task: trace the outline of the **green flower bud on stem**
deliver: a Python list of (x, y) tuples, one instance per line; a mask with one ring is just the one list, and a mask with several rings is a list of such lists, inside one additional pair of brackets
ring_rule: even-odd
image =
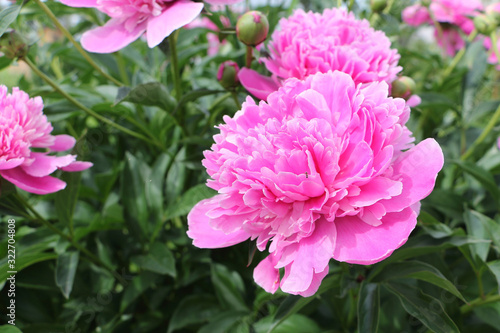
[(14, 30), (4, 33), (0, 38), (0, 50), (4, 55), (6, 57), (10, 59), (17, 59), (25, 57), (27, 55), (29, 47), (25, 39), (19, 34)]
[(239, 70), (239, 66), (235, 62), (231, 61), (224, 61), (220, 66), (217, 75), (217, 79), (224, 88), (228, 90), (234, 90), (239, 84), (238, 74)]
[(250, 11), (241, 16), (237, 22), (236, 27), (236, 33), (239, 40), (243, 43), (248, 46), (255, 46), (263, 42), (267, 37), (269, 29), (269, 24), (266, 16), (262, 13), (258, 11)]
[(402, 76), (397, 79), (392, 83), (391, 94), (394, 97), (398, 97), (402, 98), (407, 99), (412, 95), (416, 88), (416, 84), (412, 78), (406, 76)]
[(372, 12), (377, 13), (381, 12), (385, 9), (387, 5), (387, 1), (385, 0), (370, 0), (370, 4)]
[(480, 34), (487, 35), (491, 34), (491, 32), (495, 30), (497, 26), (497, 23), (494, 16), (490, 15), (480, 14), (473, 18), (474, 25), (476, 29)]

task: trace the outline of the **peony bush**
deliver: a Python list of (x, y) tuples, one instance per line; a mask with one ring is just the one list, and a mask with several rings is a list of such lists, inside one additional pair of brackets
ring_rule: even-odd
[(188, 332), (495, 332), (500, 318), (500, 169), (499, 4), (495, 1), (408, 0), (390, 1), (86, 0), (36, 0), (24, 2), (0, 2), (0, 272), (1, 332)]

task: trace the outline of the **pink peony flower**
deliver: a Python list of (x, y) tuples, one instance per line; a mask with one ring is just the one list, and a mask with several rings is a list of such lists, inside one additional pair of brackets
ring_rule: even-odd
[(285, 81), (279, 90), (269, 95), (267, 103), (263, 101), (258, 105), (249, 97), (233, 118), (226, 116), (210, 152), (206, 151), (203, 163), (212, 179), (207, 185), (219, 192), (215, 197), (199, 202), (188, 215), (189, 235), (195, 246), (203, 248), (217, 248), (230, 246), (248, 239), (255, 240), (258, 249), (263, 252), (269, 243), (269, 255), (255, 267), (254, 280), (267, 291), (273, 293), (280, 287), (284, 292), (306, 296), (313, 295), (328, 272), (328, 265), (331, 258), (344, 262), (367, 265), (381, 261), (405, 243), (415, 226), (421, 200), (432, 191), (437, 174), (443, 165), (443, 153), (434, 139), (428, 139), (414, 146), (411, 133), (405, 125), (411, 111), (402, 98), (389, 98), (387, 82), (376, 82), (358, 86), (346, 73), (329, 71), (325, 74), (319, 73), (309, 76), (303, 81), (293, 78)]
[[(195, 2), (188, 0), (60, 0), (63, 4), (74, 7), (94, 7), (112, 18), (104, 26), (93, 29), (83, 34), (81, 41), (83, 47), (90, 52), (103, 53), (111, 53), (119, 50), (137, 39), (145, 33), (147, 38), (148, 46), (152, 48), (160, 43), (175, 30), (193, 21), (200, 13), (203, 8), (203, 3)], [(243, 0), (204, 0), (212, 4), (233, 4)]]
[(441, 37), (436, 29), (435, 36), (438, 43), (445, 50), (448, 55), (453, 56), (459, 50), (465, 47), (465, 41), (459, 32), (469, 35), (474, 29), (474, 24), (471, 17), (477, 15), (479, 11), (483, 10), (483, 6), (480, 0), (433, 0), (428, 8), (419, 4), (407, 7), (403, 10), (402, 15), (403, 21), (412, 26), (418, 26), (426, 23), (432, 25), (434, 24), (431, 14), (437, 22), (441, 23), (441, 27), (443, 34)]
[[(71, 172), (84, 170), (92, 166), (92, 163), (76, 161), (76, 155), (53, 156), (48, 153), (64, 151), (72, 148), (76, 141), (73, 137), (66, 135), (51, 136), (53, 128), (42, 111), (43, 103), (40, 97), (30, 99), (28, 95), (14, 87), (11, 95), (5, 86), (0, 86), (0, 135), (1, 146), (0, 155), (0, 176), (22, 189), (31, 193), (44, 194), (55, 192), (65, 188), (66, 183), (49, 175), (58, 169)], [(29, 148), (42, 148), (47, 152), (33, 152)]]
[(261, 59), (272, 74), (272, 78), (265, 77), (250, 69), (244, 67), (240, 72), (240, 80), (243, 86), (257, 98), (264, 99), (272, 92), (277, 90), (283, 80), (293, 77), (303, 79), (312, 74), (319, 72), (325, 73), (330, 70), (337, 70), (350, 74), (356, 83), (366, 83), (376, 81), (385, 81), (389, 83), (395, 79), (397, 73), (402, 69), (397, 65), (400, 57), (396, 50), (390, 48), (391, 43), (384, 33), (371, 28), (367, 20), (357, 20), (353, 14), (341, 9), (325, 9), (323, 14), (310, 12), (306, 13), (302, 10), (295, 11), (293, 15), (280, 21), (280, 30), (274, 32), (269, 45), (270, 57)]

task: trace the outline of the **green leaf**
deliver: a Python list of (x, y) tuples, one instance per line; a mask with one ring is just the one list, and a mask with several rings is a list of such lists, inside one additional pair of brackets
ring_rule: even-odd
[(462, 108), (463, 119), (465, 124), (468, 124), (471, 117), (475, 110), (474, 102), (483, 81), (483, 77), (487, 68), (487, 54), (481, 42), (473, 42), (467, 49), (465, 59), (469, 69), (464, 79), (463, 91)]
[[(381, 274), (378, 275), (372, 281), (387, 281), (395, 279), (402, 279), (413, 278), (433, 284), (449, 292), (463, 301), (467, 302), (462, 295), (454, 285), (436, 268), (426, 263), (418, 261), (406, 261), (404, 262), (394, 263), (385, 267)], [(372, 280), (371, 276), (369, 280)]]
[(197, 203), (202, 200), (210, 198), (218, 193), (204, 184), (200, 184), (191, 188), (185, 192), (179, 200), (172, 203), (167, 210), (166, 214), (166, 218), (170, 219), (181, 216), (187, 215), (194, 206)]
[(241, 311), (249, 311), (244, 301), (243, 295), (244, 293), (244, 286), (243, 281), (238, 273), (229, 271), (226, 267), (220, 264), (213, 264), (211, 267), (211, 275), (216, 294), (222, 304), (229, 309)]
[(446, 237), (449, 237), (453, 235), (453, 230), (449, 228), (446, 224), (440, 222), (428, 213), (424, 211), (421, 211), (418, 217), (419, 223), (419, 227), (420, 226), (430, 235), (434, 238), (439, 239)]
[(22, 333), (22, 331), (15, 326), (8, 324), (9, 325), (4, 325), (0, 326), (0, 333)]
[(138, 297), (145, 291), (154, 285), (158, 281), (161, 276), (155, 273), (149, 271), (145, 271), (138, 275), (134, 277), (126, 287), (124, 291), (120, 306), (120, 310), (121, 312), (125, 311), (128, 306)]
[(56, 193), (55, 198), (55, 206), (57, 214), (59, 221), (65, 225), (72, 226), (73, 220), (73, 215), (78, 197), (79, 190), (81, 178), (81, 172), (66, 172), (61, 176), (61, 180), (65, 181), (67, 184), (65, 189)]
[[(15, 271), (18, 273), (23, 269), (41, 261), (56, 259), (57, 255), (53, 253), (32, 253), (28, 254), (24, 254), (16, 257)], [(5, 257), (0, 265), (0, 282), (4, 281), (12, 274), (7, 271), (12, 271), (9, 267)]]
[(201, 97), (214, 94), (226, 92), (222, 90), (216, 90), (200, 89), (198, 90), (191, 91), (182, 96), (182, 97), (177, 105), (174, 110), (174, 114), (175, 113), (179, 110), (188, 102), (193, 101)]
[(169, 275), (175, 278), (176, 274), (175, 259), (172, 253), (165, 244), (157, 242), (152, 244), (149, 252), (147, 255), (142, 255), (136, 256), (131, 258), (131, 261), (141, 268), (160, 274), (165, 275)]
[(375, 283), (369, 283), (363, 282), (360, 289), (359, 293), (357, 306), (358, 318), (358, 330), (361, 332), (365, 332), (369, 333), (378, 331), (379, 314), (380, 304), (379, 288), (379, 284)]
[(248, 312), (244, 311), (231, 310), (220, 313), (212, 318), (211, 318), (209, 323), (201, 328), (198, 332), (199, 333), (227, 332), (236, 324), (241, 321), (244, 317), (248, 315)]
[(474, 308), (473, 312), (484, 322), (491, 326), (496, 332), (500, 332), (500, 328), (498, 324), (500, 316), (500, 302), (494, 302), (496, 303), (482, 305)]
[(0, 13), (0, 37), (1, 37), (12, 23), (16, 19), (20, 12), (22, 6), (20, 5), (14, 5), (16, 6), (11, 6), (6, 8), (1, 12)]
[(167, 333), (170, 333), (190, 325), (199, 324), (207, 321), (214, 317), (220, 310), (218, 306), (216, 298), (210, 295), (192, 295), (186, 297), (179, 303), (170, 320)]
[(150, 82), (134, 87), (135, 88), (123, 87), (119, 88), (115, 102), (116, 105), (124, 101), (132, 102), (132, 103), (149, 106), (157, 106), (166, 111), (172, 111), (176, 106), (176, 101), (170, 94), (165, 86), (158, 82)]
[(448, 333), (459, 332), (458, 328), (446, 313), (440, 301), (435, 298), (425, 294), (421, 291), (409, 286), (393, 283), (386, 283), (385, 286), (390, 292), (397, 296), (407, 313), (421, 321), (424, 325), (434, 332), (439, 333)]
[(294, 314), (279, 324), (279, 326), (272, 327), (272, 317), (268, 317), (264, 318), (253, 325), (256, 333), (264, 333), (271, 332), (271, 328), (273, 333), (310, 333), (331, 332), (329, 331), (323, 331), (318, 325), (315, 321), (301, 314)]
[(464, 161), (453, 161), (453, 163), (460, 167), (463, 171), (469, 174), (473, 177), (487, 189), (497, 202), (499, 201), (500, 197), (500, 191), (492, 175), (486, 170), (473, 163)]
[[(489, 218), (477, 212), (469, 210), (465, 213), (464, 218), (467, 228), (468, 234), (479, 239), (491, 239), (491, 236), (489, 232), (486, 227), (486, 220)], [(469, 246), (471, 250), (472, 254), (473, 260), (476, 261), (476, 256), (480, 258), (482, 262), (485, 262), (489, 252), (490, 247), (490, 243), (480, 243), (476, 244), (472, 244)]]
[(55, 281), (56, 279), (56, 284), (60, 289), (66, 299), (68, 299), (72, 290), (75, 276), (78, 265), (79, 259), (79, 252), (75, 251), (65, 252), (58, 256), (56, 263), (56, 273)]
[(498, 287), (498, 292), (500, 295), (500, 260), (494, 260), (496, 261), (488, 262), (487, 265), (490, 270), (494, 275), (496, 279)]

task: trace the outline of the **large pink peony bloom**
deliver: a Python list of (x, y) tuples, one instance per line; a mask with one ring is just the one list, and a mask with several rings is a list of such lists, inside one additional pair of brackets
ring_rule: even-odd
[(444, 48), (448, 55), (453, 56), (459, 50), (465, 47), (465, 41), (460, 34), (461, 32), (468, 36), (474, 29), (474, 25), (472, 17), (478, 14), (484, 8), (480, 0), (433, 0), (428, 8), (422, 5), (418, 4), (405, 8), (402, 13), (402, 17), (403, 21), (412, 26), (418, 26), (424, 24), (433, 24), (432, 15), (437, 22), (441, 23), (441, 27), (443, 33), (441, 37), (436, 29), (435, 33), (435, 37), (439, 45)]
[[(303, 81), (293, 78), (284, 82), (283, 86), (258, 105), (249, 97), (233, 118), (226, 116), (211, 151), (206, 151), (203, 163), (212, 179), (207, 184), (219, 193), (216, 197), (199, 202), (188, 215), (189, 235), (193, 240), (194, 245), (203, 248), (216, 248), (230, 246), (248, 239), (255, 240), (259, 250), (264, 252), (269, 241), (269, 256), (257, 265), (254, 272), (254, 280), (268, 292), (274, 292), (280, 287), (284, 292), (306, 296), (314, 294), (327, 273), (330, 259), (357, 264), (371, 264), (381, 261), (406, 242), (409, 235), (415, 226), (421, 200), (432, 191), (437, 174), (443, 165), (443, 153), (434, 139), (428, 139), (415, 146), (410, 132), (405, 125), (411, 111), (403, 99), (388, 97), (388, 85), (384, 81), (357, 86), (351, 77), (343, 72), (330, 72), (310, 75)], [(280, 278), (280, 269), (284, 269), (284, 275)]]
[[(200, 13), (203, 8), (203, 3), (186, 0), (60, 0), (63, 4), (74, 7), (94, 7), (112, 18), (104, 26), (93, 29), (83, 34), (81, 41), (83, 47), (90, 52), (101, 53), (111, 53), (119, 50), (137, 39), (145, 33), (149, 47), (153, 47), (159, 44), (175, 30), (193, 21)], [(204, 0), (215, 5), (236, 3), (243, 0)]]
[[(65, 188), (66, 183), (49, 175), (59, 168), (65, 171), (81, 171), (91, 167), (93, 163), (76, 161), (76, 155), (53, 156), (48, 153), (64, 151), (73, 148), (76, 139), (67, 135), (51, 135), (53, 128), (42, 111), (43, 103), (40, 97), (30, 99), (26, 93), (15, 87), (10, 95), (5, 86), (0, 86), (0, 140), (1, 144), (0, 157), (0, 176), (22, 189), (31, 193), (44, 194), (55, 192)], [(47, 152), (33, 152), (30, 148), (42, 148)]]
[(303, 79), (312, 74), (319, 72), (325, 73), (330, 70), (337, 70), (350, 74), (356, 83), (366, 83), (376, 81), (392, 82), (401, 68), (397, 65), (400, 57), (396, 50), (390, 48), (392, 44), (384, 33), (371, 28), (368, 21), (356, 19), (353, 14), (341, 9), (325, 9), (322, 14), (297, 10), (289, 18), (280, 20), (280, 29), (274, 32), (269, 45), (270, 57), (261, 59), (272, 74), (272, 78), (264, 77), (252, 70), (245, 68), (240, 71), (240, 80), (243, 86), (257, 98), (266, 99), (271, 92), (276, 91), (283, 80), (293, 77)]

